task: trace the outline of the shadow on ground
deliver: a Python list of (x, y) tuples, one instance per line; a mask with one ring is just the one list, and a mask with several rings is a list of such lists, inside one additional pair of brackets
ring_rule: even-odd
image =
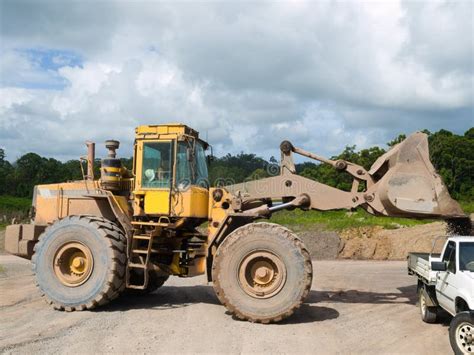
[[(211, 286), (199, 285), (197, 286), (182, 286), (178, 287), (172, 286), (165, 286), (152, 293), (144, 295), (135, 295), (132, 293), (125, 293), (116, 300), (106, 306), (95, 309), (94, 312), (107, 312), (126, 311), (136, 309), (149, 309), (150, 311), (168, 309), (180, 308), (202, 303), (222, 306), (221, 305)], [(336, 310), (328, 307), (312, 305), (305, 303), (289, 318), (278, 324), (292, 324), (316, 322), (338, 318), (339, 314)]]
[(300, 308), (296, 310), (292, 316), (277, 324), (279, 325), (292, 324), (299, 324), (317, 322), (325, 321), (338, 318), (340, 314), (337, 310), (329, 307), (309, 305), (310, 304), (303, 304)]
[[(322, 302), (328, 303), (375, 304), (409, 304), (415, 306), (417, 302), (416, 285), (398, 288), (399, 292), (390, 292), (382, 293), (353, 290), (329, 291), (312, 290), (304, 304), (290, 317), (277, 324), (298, 324), (324, 321), (339, 318), (339, 311), (330, 307), (315, 305)], [(108, 312), (125, 311), (137, 309), (147, 309), (151, 311), (186, 307), (196, 304), (202, 304), (221, 305), (211, 286), (199, 285), (195, 286), (165, 286), (152, 293), (144, 295), (135, 295), (131, 293), (125, 293), (112, 303), (94, 310), (96, 312)], [(441, 311), (439, 315), (439, 322), (445, 326), (449, 325), (451, 318), (446, 312)]]
[(306, 302), (311, 303), (325, 302), (346, 303), (358, 303), (381, 304), (399, 303), (416, 305), (417, 301), (417, 285), (412, 285), (410, 286), (402, 287), (398, 288), (399, 292), (389, 292), (382, 293), (353, 290), (327, 291), (318, 291), (312, 290)]
[[(132, 293), (126, 292), (109, 306), (101, 308), (108, 310), (121, 310), (144, 308), (176, 308), (201, 303), (219, 305), (220, 303), (216, 296), (212, 287), (205, 285), (198, 285), (196, 286), (165, 286), (152, 293), (143, 295), (135, 295)], [(354, 290), (327, 291), (323, 290), (311, 290), (308, 298), (305, 303), (333, 302), (336, 303), (359, 303), (380, 304), (399, 303), (416, 305), (417, 301), (417, 289), (416, 285), (412, 285), (398, 288), (399, 292), (381, 292), (383, 293)]]
[(104, 307), (97, 308), (97, 312), (104, 311), (123, 311), (135, 309), (151, 309), (149, 310), (180, 308), (199, 303), (221, 305), (215, 294), (211, 286), (198, 285), (196, 286), (164, 286), (157, 290), (151, 293), (141, 295), (126, 291), (116, 300)]

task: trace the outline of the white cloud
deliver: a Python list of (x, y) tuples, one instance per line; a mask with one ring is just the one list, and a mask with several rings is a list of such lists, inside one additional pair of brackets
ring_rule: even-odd
[[(28, 151), (65, 159), (83, 154), (83, 140), (93, 139), (98, 142), (114, 137), (124, 141), (120, 154), (130, 155), (135, 125), (181, 121), (195, 127), (214, 144), (218, 155), (243, 151), (277, 156), (280, 139), (290, 139), (298, 145), (325, 155), (335, 154), (346, 145), (356, 144), (361, 147), (384, 143), (400, 133), (425, 128), (435, 130), (443, 127), (460, 132), (472, 126), (474, 92), (473, 45), (473, 2), (304, 2), (252, 3), (247, 6), (232, 2), (191, 3), (133, 2), (75, 2), (66, 4), (54, 1), (3, 1), (2, 5), (0, 77), (3, 88), (0, 94), (0, 146), (5, 147), (10, 159)], [(55, 55), (50, 60), (58, 69), (51, 69), (19, 54), (18, 49), (57, 49), (76, 53), (84, 59), (81, 65), (66, 55)], [(56, 90), (44, 90), (54, 83)], [(58, 90), (58, 82), (66, 85)]]
[(102, 106), (98, 107), (99, 103), (92, 100), (106, 85), (110, 85), (110, 77), (114, 74), (120, 74), (120, 69), (114, 68), (108, 65), (100, 63), (92, 63), (88, 62), (82, 67), (63, 67), (59, 69), (59, 74), (66, 79), (71, 84), (60, 93), (55, 95), (51, 104), (53, 109), (58, 112), (61, 118), (66, 118), (71, 115), (90, 110), (90, 105), (93, 105), (92, 110), (98, 109), (98, 113), (102, 113)]

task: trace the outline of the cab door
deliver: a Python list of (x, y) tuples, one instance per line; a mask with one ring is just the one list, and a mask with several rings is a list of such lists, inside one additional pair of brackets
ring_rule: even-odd
[(457, 266), (456, 265), (456, 244), (454, 241), (450, 241), (447, 245), (444, 252), (443, 256), (442, 261), (446, 263), (447, 267), (447, 271), (440, 271), (437, 273), (436, 288), (436, 293), (439, 304), (443, 308), (451, 314), (455, 314), (456, 279)]
[(169, 215), (170, 211), (171, 195), (170, 191), (173, 184), (173, 180), (174, 176), (173, 172), (174, 162), (174, 146), (172, 140), (163, 140), (147, 141), (139, 141), (137, 145), (137, 156), (138, 156), (136, 169), (137, 189), (140, 193), (144, 195), (144, 213), (152, 215)]

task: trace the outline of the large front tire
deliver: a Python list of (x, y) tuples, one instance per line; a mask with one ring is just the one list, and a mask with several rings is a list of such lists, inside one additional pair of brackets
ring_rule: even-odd
[(453, 350), (456, 355), (470, 355), (474, 354), (474, 313), (466, 311), (457, 314), (452, 320), (450, 324), (449, 332), (450, 343)]
[(299, 238), (289, 230), (279, 225), (268, 223), (253, 223), (239, 228), (230, 234), (218, 248), (213, 264), (212, 273), (214, 288), (219, 299), (233, 315), (242, 320), (265, 323), (276, 322), (288, 317), (300, 306), (309, 293), (312, 280), (312, 267), (310, 255)]
[(100, 217), (88, 216), (70, 216), (56, 222), (45, 231), (36, 245), (32, 259), (32, 268), (36, 278), (36, 284), (46, 299), (55, 309), (70, 311), (92, 309), (99, 305), (103, 305), (118, 297), (125, 287), (126, 239), (120, 228), (112, 222)]

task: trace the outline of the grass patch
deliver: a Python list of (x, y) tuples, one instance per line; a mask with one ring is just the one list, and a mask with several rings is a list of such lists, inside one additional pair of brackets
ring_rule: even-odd
[(474, 213), (474, 201), (466, 201), (468, 200), (462, 201), (463, 200), (457, 202), (461, 203), (460, 204), (464, 212), (468, 213), (469, 214)]
[(8, 225), (9, 225), (14, 218), (17, 222), (25, 219), (28, 217), (28, 213), (31, 207), (31, 199), (18, 197), (6, 196), (2, 195), (0, 198), (0, 230), (4, 229)]
[(280, 224), (290, 226), (298, 225), (303, 226), (308, 226), (317, 224), (322, 225), (329, 230), (341, 230), (353, 227), (376, 226), (381, 226), (386, 229), (396, 229), (402, 227), (408, 227), (432, 222), (432, 220), (421, 220), (404, 218), (386, 217), (376, 217), (368, 213), (362, 209), (358, 209), (354, 212), (340, 211), (306, 211), (298, 210), (277, 212), (272, 216), (271, 221)]
[(6, 196), (2, 195), (1, 197), (0, 195), (0, 211), (27, 211), (31, 206), (31, 199), (18, 197)]

